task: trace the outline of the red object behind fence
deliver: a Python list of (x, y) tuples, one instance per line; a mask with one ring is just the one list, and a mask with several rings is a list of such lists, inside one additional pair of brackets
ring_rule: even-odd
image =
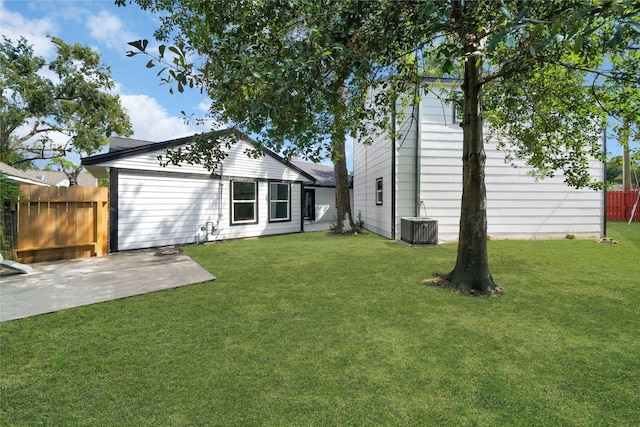
[[(638, 190), (634, 190), (630, 191), (607, 191), (607, 220), (616, 221), (629, 221), (633, 209), (638, 197)], [(633, 220), (635, 222), (640, 222), (640, 204), (636, 209)]]

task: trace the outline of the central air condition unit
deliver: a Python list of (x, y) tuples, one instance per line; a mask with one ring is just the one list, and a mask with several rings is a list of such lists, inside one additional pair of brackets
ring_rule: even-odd
[(437, 220), (429, 218), (411, 217), (407, 217), (405, 218), (401, 218), (401, 240), (411, 244), (425, 244), (438, 245), (438, 229)]

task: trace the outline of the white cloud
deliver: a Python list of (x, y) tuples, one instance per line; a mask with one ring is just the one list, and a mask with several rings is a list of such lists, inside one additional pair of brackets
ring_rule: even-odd
[(124, 52), (127, 47), (127, 42), (141, 38), (126, 29), (118, 17), (102, 9), (97, 15), (91, 14), (86, 20), (86, 26), (90, 31), (90, 35), (97, 40), (103, 43), (109, 48)]
[(34, 46), (34, 53), (38, 56), (48, 57), (54, 54), (55, 50), (53, 45), (46, 35), (58, 33), (58, 29), (54, 22), (47, 18), (37, 19), (26, 19), (19, 13), (10, 11), (5, 8), (5, 2), (0, 2), (0, 22), (1, 34), (15, 42), (22, 36), (26, 38), (30, 44)]
[(120, 95), (122, 104), (129, 114), (134, 131), (133, 138), (152, 141), (162, 141), (191, 135), (207, 130), (204, 126), (187, 125), (181, 117), (170, 116), (167, 110), (162, 106), (158, 102), (155, 98), (140, 94), (134, 95)]
[(204, 113), (208, 113), (210, 109), (211, 103), (210, 99), (207, 98), (207, 99), (200, 102), (196, 107), (196, 109)]

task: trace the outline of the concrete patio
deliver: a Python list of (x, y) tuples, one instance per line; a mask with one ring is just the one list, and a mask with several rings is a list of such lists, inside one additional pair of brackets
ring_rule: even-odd
[(186, 255), (174, 248), (157, 249), (125, 252), (100, 257), (30, 264), (34, 271), (28, 274), (22, 274), (6, 269), (0, 270), (0, 322), (12, 320), (136, 295), (198, 283), (215, 280), (215, 277)]

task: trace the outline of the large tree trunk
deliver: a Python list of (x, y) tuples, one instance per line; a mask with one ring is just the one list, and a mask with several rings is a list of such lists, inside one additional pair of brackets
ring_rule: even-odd
[(78, 168), (70, 171), (64, 170), (64, 172), (66, 175), (69, 181), (69, 187), (77, 187), (78, 185), (78, 177), (82, 169), (83, 168)]
[(496, 285), (489, 271), (487, 249), (487, 218), (486, 213), (487, 205), (485, 181), (485, 167), (486, 155), (483, 144), (483, 122), (481, 100), (481, 86), (480, 82), (481, 70), (477, 63), (478, 56), (471, 54), (466, 61), (463, 87), (464, 99), (463, 105), (464, 111), (463, 124), (463, 187), (460, 222), (459, 239), (456, 264), (453, 270), (443, 278), (456, 285), (459, 291), (468, 292), (491, 293), (496, 291)]
[(340, 233), (345, 233), (353, 230), (353, 219), (351, 210), (350, 197), (348, 182), (348, 173), (345, 152), (345, 139), (343, 135), (342, 141), (333, 141), (334, 151), (340, 156), (334, 160), (334, 177), (336, 186), (335, 191), (337, 215), (337, 220), (336, 231)]
[(629, 143), (629, 124), (625, 122), (623, 126), (622, 132), (618, 138), (620, 143), (623, 147), (623, 191), (629, 191), (632, 189), (631, 182), (631, 165)]
[(332, 161), (334, 165), (335, 192), (337, 216), (336, 229), (336, 233), (347, 233), (352, 231), (354, 226), (351, 209), (346, 158), (345, 144), (346, 140), (346, 128), (345, 123), (346, 117), (346, 90), (344, 86), (344, 78), (338, 81), (338, 89), (339, 101), (334, 113), (334, 120), (332, 136)]

